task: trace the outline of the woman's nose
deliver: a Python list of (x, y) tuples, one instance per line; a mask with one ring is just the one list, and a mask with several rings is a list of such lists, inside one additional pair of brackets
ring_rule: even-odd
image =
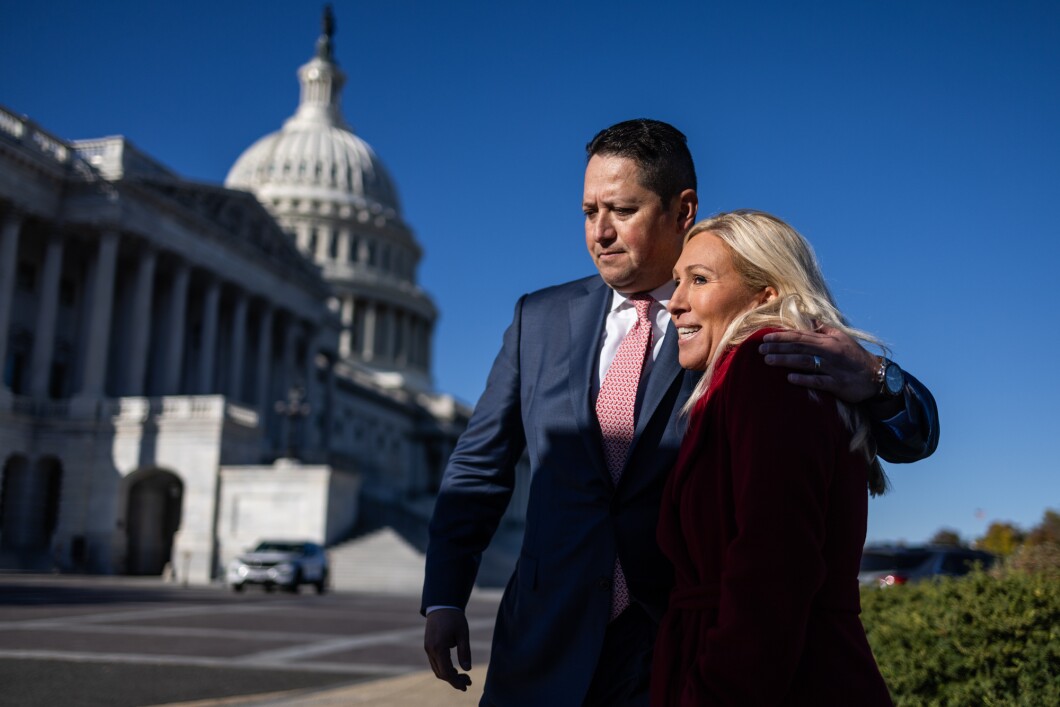
[(667, 304), (667, 310), (671, 316), (675, 316), (686, 309), (683, 297), (684, 294), (680, 286), (678, 286), (671, 297)]

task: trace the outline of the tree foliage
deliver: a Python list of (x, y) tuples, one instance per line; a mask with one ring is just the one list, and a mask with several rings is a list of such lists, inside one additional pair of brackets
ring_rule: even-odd
[(1012, 554), (1020, 546), (1024, 539), (1024, 534), (1018, 527), (1011, 523), (996, 521), (990, 524), (985, 535), (977, 540), (976, 547), (1002, 557), (1006, 557)]
[(929, 541), (932, 544), (939, 545), (960, 547), (964, 544), (956, 530), (948, 528), (940, 528)]
[(1051, 544), (1060, 546), (1060, 513), (1051, 509), (1049, 509), (1044, 512), (1043, 520), (1034, 528), (1028, 533), (1025, 542), (1026, 544), (1032, 546)]
[[(966, 705), (1005, 706), (1060, 705), (1060, 580), (1060, 513), (1047, 509), (1041, 523), (1026, 533), (1011, 523), (994, 522), (974, 545), (1005, 558), (991, 571), (978, 570), (965, 577), (941, 579), (879, 590), (865, 590), (862, 595), (862, 619), (878, 664), (897, 705), (961, 706)], [(932, 540), (937, 543), (948, 531), (942, 529)]]
[(994, 573), (977, 571), (963, 578), (949, 578), (898, 587), (865, 591), (862, 596), (862, 619), (878, 664), (897, 705), (938, 705), (1033, 706), (1060, 704), (1060, 603), (1060, 581), (1050, 575), (1009, 569)]

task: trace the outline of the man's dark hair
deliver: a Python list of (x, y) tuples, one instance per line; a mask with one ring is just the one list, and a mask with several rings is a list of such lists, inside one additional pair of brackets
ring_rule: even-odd
[(694, 164), (687, 146), (687, 137), (674, 127), (664, 122), (650, 119), (633, 119), (616, 124), (599, 132), (586, 146), (587, 158), (591, 159), (594, 155), (622, 157), (634, 161), (639, 167), (641, 185), (655, 193), (667, 204), (685, 189), (697, 190), (697, 182)]

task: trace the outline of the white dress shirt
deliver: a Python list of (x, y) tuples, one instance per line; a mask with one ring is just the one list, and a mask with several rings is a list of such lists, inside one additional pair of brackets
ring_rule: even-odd
[[(605, 320), (605, 330), (600, 352), (597, 377), (593, 384), (593, 396), (594, 400), (622, 341), (636, 323), (636, 308), (628, 297), (613, 290), (610, 308)], [(641, 374), (641, 381), (645, 380), (651, 369), (654, 361), (658, 356), (670, 322), (670, 317), (666, 307), (676, 288), (675, 284), (671, 279), (661, 286), (647, 293), (655, 300), (649, 310), (649, 317), (652, 322), (652, 355), (646, 359)]]

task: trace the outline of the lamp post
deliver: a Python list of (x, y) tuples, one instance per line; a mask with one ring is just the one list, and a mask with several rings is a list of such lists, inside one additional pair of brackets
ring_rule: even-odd
[(310, 405), (304, 402), (305, 392), (301, 386), (296, 385), (289, 388), (287, 399), (276, 402), (274, 408), (277, 414), (286, 418), (285, 451), (285, 458), (294, 459), (294, 432), (295, 422), (297, 418), (305, 417), (309, 414), (311, 409)]

